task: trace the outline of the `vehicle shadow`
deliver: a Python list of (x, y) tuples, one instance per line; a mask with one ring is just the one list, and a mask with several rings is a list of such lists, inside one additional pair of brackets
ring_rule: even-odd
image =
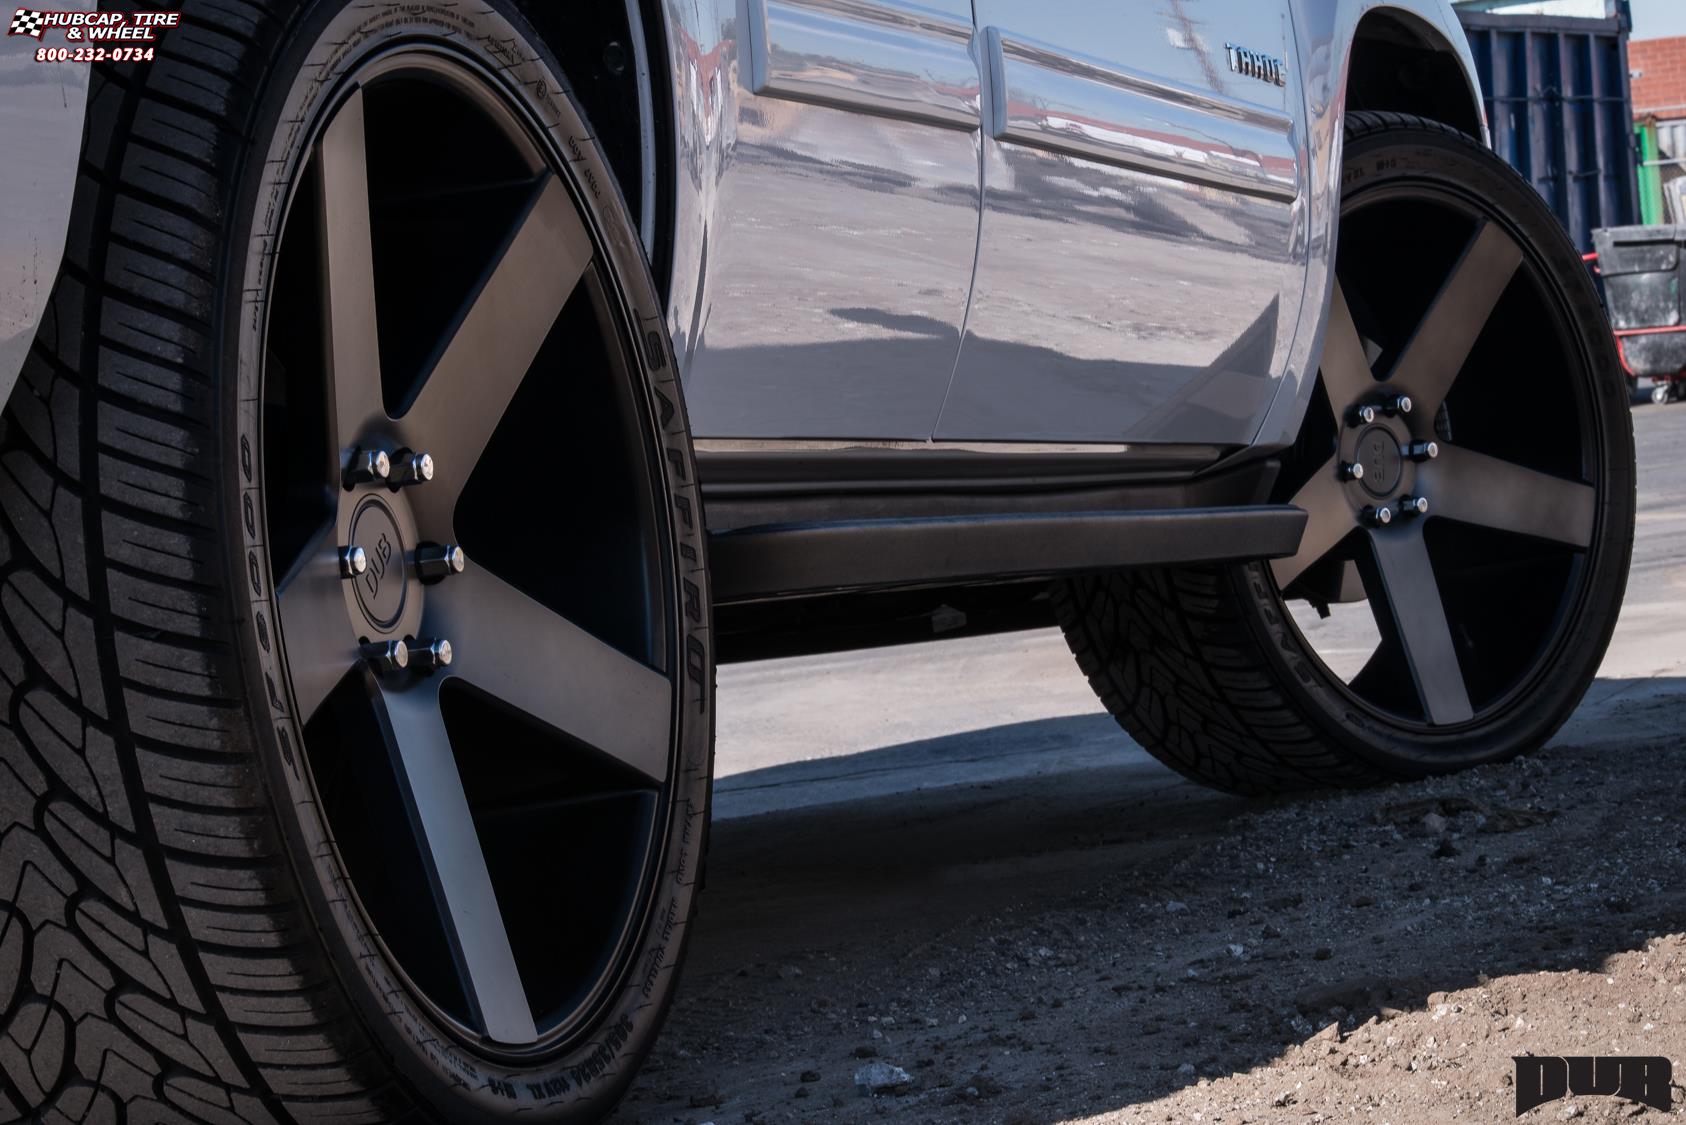
[[(909, 792), (867, 788), (848, 800), (717, 821), (685, 979), (667, 1031), (620, 1115), (620, 1120), (868, 1120), (890, 1105), (926, 1120), (993, 1119), (1077, 1118), (1152, 1101), (1188, 1084), (1273, 1064), (1336, 1022), (1347, 1028), (1425, 1008), (1434, 994), (1537, 970), (1598, 969), (1605, 959), (1680, 928), (1686, 876), (1677, 824), (1686, 755), (1678, 720), (1686, 679), (1600, 680), (1576, 718), (1543, 754), (1461, 775), (1358, 792), (1251, 801), (1206, 791), (1153, 764), (1120, 737), (1113, 762), (1084, 750), (1103, 735), (1095, 716), (1054, 719), (737, 776), (726, 789), (739, 794), (802, 780), (802, 769), (884, 776), (977, 760), (995, 771), (992, 780)], [(897, 1102), (857, 1096), (853, 1077), (866, 1058), (904, 1067), (913, 1081)], [(1013, 744), (1060, 759), (1050, 771), (1000, 769), (999, 755)]]

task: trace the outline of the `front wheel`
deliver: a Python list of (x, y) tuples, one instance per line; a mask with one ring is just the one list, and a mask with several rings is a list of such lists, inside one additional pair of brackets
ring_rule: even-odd
[(615, 1104), (653, 1041), (674, 988), (702, 865), (712, 745), (709, 594), (690, 438), (659, 301), (614, 177), (548, 51), (511, 4), (425, 0), (393, 5), (190, 3), (151, 65), (96, 72), (68, 262), (3, 429), (0, 653), (9, 703), (0, 758), (0, 1043), (0, 1118), (233, 1122), (595, 1120)]
[(1565, 721), (1593, 680), (1616, 622), (1631, 553), (1635, 499), (1634, 448), (1625, 379), (1595, 292), (1558, 223), (1527, 184), (1488, 150), (1450, 128), (1401, 115), (1355, 113), (1348, 122), (1340, 243), (1322, 369), (1298, 440), (1286, 456), (1275, 499), (1306, 509), (1308, 525), (1298, 554), (1275, 562), (1090, 577), (1062, 585), (1055, 600), (1070, 644), (1108, 707), (1148, 750), (1195, 779), (1243, 793), (1359, 783), (1462, 769), (1537, 748)]

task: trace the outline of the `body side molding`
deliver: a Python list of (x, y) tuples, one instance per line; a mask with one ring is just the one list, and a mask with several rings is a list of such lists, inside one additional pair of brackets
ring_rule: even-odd
[(979, 128), (979, 77), (970, 52), (972, 28), (945, 13), (921, 6), (874, 0), (749, 0), (750, 91), (759, 96), (799, 101), (971, 132)]
[(1121, 67), (1080, 59), (989, 27), (983, 32), (991, 95), (987, 132), (998, 141), (1074, 156), (1121, 168), (1267, 198), (1292, 201), (1298, 194), (1291, 120), (1287, 115), (1136, 73)]

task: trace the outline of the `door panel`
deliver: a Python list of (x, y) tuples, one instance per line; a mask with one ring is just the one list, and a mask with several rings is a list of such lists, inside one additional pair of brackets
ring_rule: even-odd
[(979, 76), (970, 49), (972, 29), (970, 0), (749, 0), (726, 126), (705, 236), (693, 337), (684, 344), (686, 391), (694, 428), (701, 437), (927, 439), (934, 428), (955, 363), (975, 255), (979, 202)]
[[(984, 198), (976, 281), (959, 364), (937, 431), (939, 439), (1245, 443), (1253, 438), (1283, 374), (1304, 278), (1303, 157), (1287, 0), (1130, 0), (1109, 6), (1062, 0), (1032, 6), (1007, 0), (977, 0), (990, 81), (984, 144)], [(1259, 55), (1284, 59), (1283, 86)]]

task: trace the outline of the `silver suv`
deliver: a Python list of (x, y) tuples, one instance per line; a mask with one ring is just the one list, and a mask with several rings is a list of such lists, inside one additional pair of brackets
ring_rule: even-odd
[[(797, 645), (950, 606), (1048, 605), (1105, 705), (1143, 746), (1188, 777), (1245, 794), (1366, 784), (1492, 763), (1541, 746), (1575, 706), (1597, 669), (1622, 599), (1634, 517), (1633, 447), (1624, 382), (1587, 272), (1538, 196), (1490, 153), (1467, 48), (1444, 0), (625, 0), (186, 0), (171, 20), (78, 0), (79, 12), (18, 11), (0, 51), (0, 380), (7, 392), (0, 457), (0, 1117), (221, 1121), (583, 1121), (606, 1113), (626, 1090), (671, 1001), (707, 854), (716, 654), (776, 634)], [(1363, 644), (1322, 645), (1328, 615)]]

